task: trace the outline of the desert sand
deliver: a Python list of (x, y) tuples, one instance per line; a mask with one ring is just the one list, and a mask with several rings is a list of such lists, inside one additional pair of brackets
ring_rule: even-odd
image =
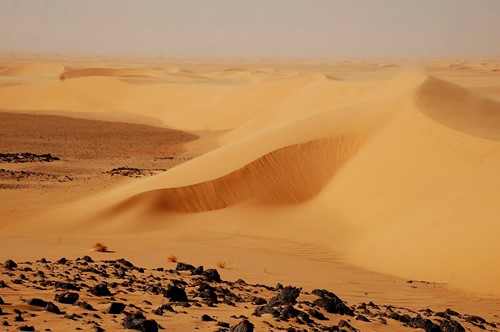
[[(0, 266), (1, 277), (10, 287), (0, 289), (0, 298), (26, 312), (39, 312), (21, 300), (36, 297), (51, 302), (55, 289), (8, 283), (19, 278), (22, 265), (45, 271), (62, 269), (58, 263), (19, 263), (68, 258), (66, 282), (79, 275), (76, 258), (87, 255), (96, 261), (124, 258), (161, 278), (183, 278), (192, 294), (197, 279), (184, 273), (176, 277), (151, 268), (176, 269), (166, 258), (173, 254), (183, 262), (217, 269), (227, 286), (251, 303), (252, 290), (268, 301), (281, 290), (273, 287), (278, 283), (304, 288), (298, 305), (313, 301), (312, 289), (331, 290), (360, 314), (364, 303), (374, 302), (386, 312), (389, 305), (413, 316), (429, 308), (433, 314), (450, 308), (463, 315), (453, 317), (468, 330), (479, 330), (481, 324), (469, 318), (478, 315), (487, 321), (481, 326), (492, 332), (500, 322), (500, 222), (500, 59), (449, 59), (410, 64), (397, 60), (238, 59), (182, 58), (94, 58), (51, 56), (3, 55), (0, 66), (0, 260), (13, 259), (20, 266), (13, 270)], [(138, 306), (168, 330), (217, 330), (216, 324), (199, 320), (204, 313), (235, 326), (244, 314), (260, 331), (302, 326), (296, 322), (275, 322), (269, 315), (255, 316), (251, 304), (183, 307), (184, 314), (153, 315), (152, 311), (166, 301), (139, 288), (115, 296)], [(368, 322), (344, 318), (355, 328), (365, 331), (396, 331), (415, 330), (406, 322), (372, 312)], [(27, 324), (60, 332), (80, 325), (80, 320), (59, 320), (44, 312), (18, 323), (6, 315), (12, 329)], [(98, 322), (107, 330), (121, 330), (122, 317)], [(98, 310), (105, 311), (111, 300), (87, 299)], [(90, 250), (95, 242), (105, 243), (112, 251), (103, 253)], [(325, 313), (331, 326), (339, 323), (340, 314)], [(250, 285), (247, 290), (230, 282), (242, 278)], [(81, 307), (67, 306), (64, 311), (81, 315)], [(82, 274), (83, 282), (92, 286), (95, 281)], [(100, 277), (102, 282), (116, 282), (116, 277)], [(427, 312), (427, 316), (436, 322), (443, 319)], [(273, 286), (260, 289), (256, 284)]]

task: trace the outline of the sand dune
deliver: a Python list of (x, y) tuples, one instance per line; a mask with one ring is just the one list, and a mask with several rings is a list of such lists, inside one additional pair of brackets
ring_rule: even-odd
[[(281, 260), (291, 264), (291, 256), (303, 257), (308, 270), (320, 271), (314, 277), (324, 281), (335, 275), (336, 284), (346, 284), (346, 294), (360, 300), (367, 289), (360, 286), (356, 274), (366, 276), (366, 270), (340, 270), (338, 261), (333, 266), (329, 255), (303, 253), (304, 243), (313, 243), (326, 252), (341, 256), (345, 263), (370, 268), (370, 278), (386, 282), (381, 290), (374, 286), (368, 289), (388, 303), (431, 302), (451, 295), (434, 284), (426, 290), (401, 288), (382, 272), (405, 278), (447, 283), (454, 287), (491, 294), (498, 302), (500, 269), (496, 262), (500, 253), (498, 217), (500, 196), (500, 105), (497, 99), (497, 78), (458, 66), (443, 62), (432, 63), (431, 75), (419, 70), (397, 73), (399, 65), (374, 62), (288, 65), (208, 64), (197, 66), (190, 64), (150, 65), (159, 82), (152, 84), (131, 84), (122, 77), (151, 72), (114, 64), (109, 69), (102, 64), (64, 72), (68, 79), (59, 81), (59, 73), (53, 79), (0, 88), (0, 108), (13, 112), (52, 113), (89, 118), (137, 122), (150, 118), (165, 126), (196, 132), (201, 138), (191, 146), (204, 147), (204, 154), (156, 175), (116, 183), (106, 190), (90, 188), (86, 196), (75, 201), (65, 201), (63, 193), (48, 206), (15, 225), (27, 237), (54, 237), (81, 244), (104, 235), (127, 253), (135, 252), (135, 258), (154, 264), (149, 250), (168, 251), (175, 242), (176, 249), (197, 259), (205, 255), (223, 255), (252, 270), (254, 281), (271, 278), (260, 262), (244, 263), (241, 258), (252, 259), (250, 251), (263, 242), (261, 260), (275, 250), (276, 241), (292, 241), (294, 250), (276, 253), (276, 265)], [(217, 235), (225, 239), (227, 247), (212, 252), (210, 247)], [(25, 196), (22, 192), (12, 194), (12, 200), (37, 199), (37, 191)], [(147, 153), (156, 158), (154, 137), (149, 137)], [(42, 252), (54, 253), (58, 249), (37, 240)], [(293, 270), (293, 279), (308, 280), (309, 275)], [(16, 235), (10, 222), (2, 228), (8, 235)], [(249, 237), (252, 243), (242, 248), (241, 237)], [(283, 271), (272, 272), (285, 278), (289, 270), (283, 266)], [(85, 121), (75, 119), (75, 126), (85, 126)], [(15, 236), (9, 236), (4, 243), (13, 243)], [(129, 245), (136, 240), (139, 250)], [(127, 141), (120, 145), (127, 152)], [(190, 152), (191, 144), (181, 149)], [(95, 151), (106, 151), (105, 145)]]

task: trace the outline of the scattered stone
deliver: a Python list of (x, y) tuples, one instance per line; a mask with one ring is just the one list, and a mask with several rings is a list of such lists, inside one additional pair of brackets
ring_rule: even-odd
[(139, 330), (143, 332), (158, 332), (158, 323), (154, 320), (150, 320), (146, 319), (144, 315), (139, 312), (135, 312), (137, 313), (128, 314), (124, 320), (123, 325), (126, 329), (130, 329)]
[(70, 292), (66, 292), (64, 293), (55, 295), (55, 301), (65, 304), (74, 304), (78, 301), (79, 297), (79, 295), (78, 293)]
[(12, 270), (18, 267), (18, 266), (13, 260), (9, 259), (5, 261), (4, 266), (6, 269), (11, 270)]
[(215, 319), (210, 316), (206, 314), (205, 314), (201, 316), (201, 320), (207, 322), (211, 321), (215, 321)]
[(47, 301), (42, 300), (42, 299), (37, 298), (33, 298), (29, 300), (28, 300), (27, 304), (33, 306), (41, 307), (45, 307), (47, 305)]
[(171, 301), (174, 302), (187, 302), (188, 298), (186, 293), (184, 289), (176, 286), (169, 286), (165, 291), (163, 295)]
[(239, 323), (231, 328), (230, 331), (233, 332), (253, 332), (254, 330), (254, 326), (251, 322), (246, 319), (245, 319)]
[[(443, 320), (440, 325), (439, 327), (440, 327), (441, 332), (464, 332), (466, 331), (464, 327), (461, 324), (454, 320)], [(453, 316), (457, 316), (459, 315), (455, 315)]]
[(110, 296), (112, 295), (107, 286), (108, 285), (104, 283), (100, 283), (90, 288), (90, 291), (93, 295), (98, 296)]
[(180, 262), (178, 262), (176, 266), (176, 270), (179, 271), (191, 271), (195, 270), (195, 267), (192, 265)]
[(354, 312), (349, 307), (344, 304), (342, 300), (333, 293), (325, 290), (320, 290), (316, 289), (311, 293), (313, 294), (320, 297), (320, 298), (313, 301), (313, 304), (324, 309), (329, 313), (344, 315), (354, 316)]
[(221, 278), (217, 270), (215, 269), (207, 269), (201, 274), (210, 282), (221, 282)]
[(17, 329), (20, 331), (35, 331), (35, 328), (32, 326), (23, 325), (23, 326), (18, 327)]
[(126, 306), (125, 304), (118, 302), (112, 302), (109, 307), (107, 311), (110, 314), (121, 314), (124, 310)]
[(47, 302), (47, 303), (44, 309), (45, 311), (57, 314), (60, 314), (61, 312), (59, 308), (54, 304), (51, 302)]
[(296, 300), (300, 294), (301, 290), (301, 288), (297, 288), (292, 286), (288, 286), (284, 288), (283, 288), (280, 294), (270, 299), (268, 305), (272, 307), (279, 305), (292, 305), (296, 303)]

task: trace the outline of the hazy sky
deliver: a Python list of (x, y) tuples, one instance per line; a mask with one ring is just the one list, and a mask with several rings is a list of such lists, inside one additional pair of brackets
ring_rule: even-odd
[(0, 0), (0, 51), (141, 55), (248, 56), (282, 56), (357, 57), (384, 56), (411, 57), (434, 56), (500, 56), (500, 0), (235, 0)]

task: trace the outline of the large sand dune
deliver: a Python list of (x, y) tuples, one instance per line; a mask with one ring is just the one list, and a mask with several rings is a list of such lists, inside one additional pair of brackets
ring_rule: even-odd
[[(34, 215), (39, 226), (34, 228), (28, 220), (13, 227), (12, 221), (5, 223), (9, 233), (21, 228), (25, 233), (55, 234), (59, 237), (75, 237), (75, 230), (89, 238), (104, 234), (122, 236), (122, 241), (137, 241), (147, 247), (149, 241), (159, 246), (167, 246), (166, 238), (177, 243), (176, 234), (193, 238), (192, 233), (205, 236), (206, 241), (217, 234), (229, 237), (236, 234), (264, 239), (292, 240), (298, 245), (312, 243), (342, 256), (347, 263), (405, 278), (436, 281), (467, 290), (499, 295), (500, 268), (497, 262), (500, 251), (498, 215), (500, 211), (500, 102), (496, 100), (498, 81), (477, 72), (485, 66), (450, 67), (445, 63), (436, 63), (430, 74), (417, 70), (400, 71), (395, 64), (374, 64), (290, 65), (286, 67), (270, 64), (244, 65), (208, 64), (198, 68), (190, 64), (155, 65), (144, 77), (154, 73), (161, 82), (134, 84), (121, 78), (139, 73), (134, 69), (79, 69), (65, 72), (65, 80), (54, 79), (0, 88), (0, 108), (13, 112), (54, 113), (102, 120), (105, 113), (115, 120), (144, 123), (144, 118), (156, 120), (164, 126), (197, 133), (201, 138), (193, 144), (210, 146), (204, 154), (159, 174), (117, 184), (108, 190), (100, 190)], [(236, 259), (242, 250), (235, 239), (225, 254)], [(213, 135), (206, 130), (221, 130), (215, 141)], [(489, 97), (480, 92), (491, 91)]]

